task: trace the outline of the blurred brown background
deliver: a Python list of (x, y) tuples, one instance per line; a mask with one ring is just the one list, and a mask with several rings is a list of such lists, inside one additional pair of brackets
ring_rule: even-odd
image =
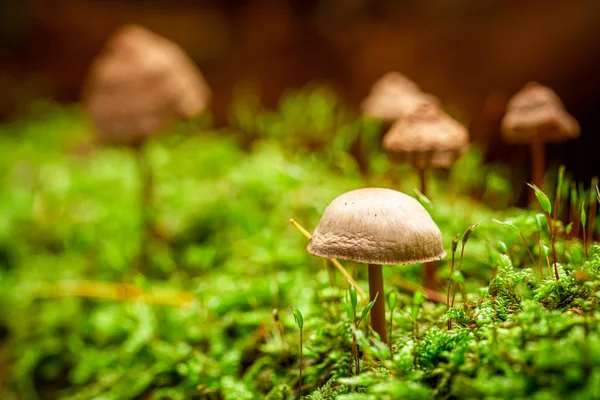
[(600, 84), (598, 63), (600, 56), (600, 0), (427, 0), (245, 0), (86, 1), (82, 0), (0, 0), (0, 118), (6, 119), (20, 112), (33, 99), (44, 97), (66, 102), (77, 101), (89, 62), (98, 53), (111, 31), (124, 22), (137, 22), (179, 43), (199, 65), (214, 91), (213, 112), (218, 124), (224, 124), (233, 89), (239, 82), (250, 80), (259, 84), (264, 104), (274, 106), (282, 91), (316, 80), (333, 84), (349, 103), (356, 107), (374, 80), (389, 70), (401, 71), (416, 81), (423, 89), (440, 97), (451, 112), (470, 125), (473, 138), (487, 149), (487, 157), (521, 164), (527, 157), (527, 149), (504, 146), (500, 141), (498, 127), (505, 101), (529, 80), (536, 80), (553, 88), (582, 126), (582, 137), (577, 141), (549, 148), (549, 159), (565, 163), (579, 179), (586, 180), (600, 172), (595, 161), (598, 147), (595, 132), (599, 126)]

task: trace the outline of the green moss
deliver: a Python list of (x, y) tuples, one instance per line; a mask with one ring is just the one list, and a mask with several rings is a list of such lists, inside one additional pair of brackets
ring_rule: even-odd
[[(240, 107), (232, 130), (251, 134), (251, 141), (191, 125), (177, 127), (173, 135), (153, 141), (148, 148), (156, 179), (155, 230), (151, 252), (152, 263), (143, 277), (132, 268), (141, 227), (137, 197), (138, 178), (132, 153), (119, 148), (95, 148), (81, 153), (92, 134), (78, 110), (64, 110), (54, 106), (32, 118), (0, 127), (0, 285), (0, 343), (0, 371), (8, 371), (1, 398), (120, 399), (132, 398), (189, 399), (295, 398), (299, 379), (299, 337), (288, 306), (299, 308), (304, 316), (303, 395), (311, 399), (600, 398), (600, 335), (597, 291), (600, 287), (600, 245), (592, 245), (587, 260), (581, 242), (559, 235), (557, 243), (559, 282), (543, 258), (543, 278), (539, 277), (536, 210), (506, 209), (511, 196), (505, 169), (483, 164), (476, 150), (467, 154), (448, 177), (435, 173), (430, 186), (431, 214), (441, 228), (448, 253), (452, 237), (481, 220), (466, 246), (461, 274), (466, 300), (458, 290), (455, 308), (429, 302), (420, 303), (415, 314), (412, 294), (402, 290), (401, 279), (419, 283), (421, 265), (384, 268), (387, 289), (399, 292), (393, 316), (392, 351), (368, 340), (368, 323), (356, 332), (362, 369), (357, 377), (351, 370), (352, 326), (346, 312), (348, 282), (305, 252), (306, 240), (287, 222), (293, 217), (311, 230), (328, 202), (344, 191), (365, 186), (389, 186), (411, 194), (416, 183), (410, 168), (391, 165), (377, 148), (378, 125), (355, 117), (329, 89), (306, 89), (285, 96), (277, 112), (252, 103), (251, 114)], [(90, 298), (62, 298), (57, 281), (90, 280), (132, 284), (143, 290), (158, 286), (192, 294), (193, 301), (184, 307)], [(359, 136), (364, 140), (370, 173), (365, 176), (348, 152)], [(364, 290), (368, 287), (364, 265), (344, 263)], [(509, 221), (524, 234), (526, 247), (519, 234), (491, 220)], [(447, 260), (440, 261), (440, 276), (447, 281), (450, 268)], [(550, 245), (546, 225), (540, 239), (545, 247)], [(48, 296), (40, 296), (41, 288), (55, 288)], [(483, 193), (483, 203), (471, 197), (475, 192)], [(527, 248), (537, 260), (532, 264)]]

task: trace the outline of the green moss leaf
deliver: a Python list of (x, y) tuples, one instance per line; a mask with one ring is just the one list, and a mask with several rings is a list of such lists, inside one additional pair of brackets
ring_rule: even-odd
[(361, 316), (361, 320), (365, 318), (367, 316), (377, 300), (378, 296), (379, 296), (379, 292), (376, 294), (374, 299), (366, 305), (362, 311)]
[(534, 190), (537, 199), (542, 208), (547, 214), (551, 214), (552, 210), (551, 202), (545, 193), (535, 185), (533, 184), (527, 183), (528, 186)]
[(297, 308), (291, 307), (290, 307), (294, 316), (295, 321), (299, 329), (303, 330), (303, 317), (301, 312)]

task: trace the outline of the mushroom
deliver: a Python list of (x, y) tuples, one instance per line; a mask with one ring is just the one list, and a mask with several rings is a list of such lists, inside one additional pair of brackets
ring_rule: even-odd
[(383, 264), (409, 264), (439, 260), (445, 256), (440, 230), (422, 205), (414, 198), (398, 191), (382, 188), (363, 188), (344, 193), (335, 199), (327, 206), (307, 248), (310, 254), (325, 258), (336, 258), (368, 264), (369, 291), (371, 301), (379, 294), (371, 311), (371, 322), (373, 330), (378, 333), (382, 341), (387, 343), (387, 337), (385, 313), (385, 301), (382, 270)]
[(433, 104), (423, 104), (407, 115), (394, 123), (383, 139), (383, 147), (392, 160), (410, 163), (419, 172), (420, 189), (423, 194), (427, 195), (426, 171), (429, 167), (442, 168), (450, 168), (468, 146), (469, 136), (466, 128), (443, 112), (439, 107)]
[(402, 92), (411, 92), (415, 93), (422, 92), (422, 89), (412, 80), (405, 75), (396, 71), (392, 71), (385, 74), (378, 80), (372, 85), (371, 91), (372, 93), (398, 90)]
[(532, 157), (532, 183), (543, 189), (543, 185), (545, 165), (545, 143), (557, 143), (577, 138), (580, 134), (580, 128), (578, 123), (565, 109), (560, 99), (553, 90), (536, 82), (530, 82), (511, 98), (507, 104), (507, 110), (501, 124), (502, 134), (505, 143), (530, 144)]
[(439, 99), (432, 95), (422, 92), (418, 85), (405, 76), (397, 72), (389, 72), (373, 84), (370, 93), (365, 99), (361, 105), (364, 115), (383, 120), (385, 123), (391, 123), (409, 113), (423, 104), (440, 104)]
[[(467, 129), (459, 123), (447, 115), (437, 106), (433, 104), (423, 104), (403, 118), (394, 123), (383, 139), (383, 147), (392, 160), (410, 163), (417, 170), (420, 182), (420, 192), (427, 196), (427, 185), (426, 172), (428, 168), (450, 168), (465, 150), (468, 145), (469, 138)], [(423, 270), (423, 283), (426, 288), (435, 289), (437, 285), (436, 278), (438, 266), (436, 262), (427, 262)]]
[(108, 41), (103, 50), (92, 63), (83, 94), (85, 106), (101, 140), (108, 143), (137, 146), (150, 136), (158, 134), (171, 122), (178, 118), (189, 118), (205, 110), (210, 99), (210, 89), (202, 76), (193, 63), (176, 44), (140, 26), (134, 25), (126, 25), (117, 31)]
[(147, 138), (161, 133), (168, 124), (179, 118), (189, 118), (205, 110), (210, 99), (210, 89), (202, 76), (193, 63), (176, 44), (137, 25), (126, 25), (113, 34), (102, 51), (92, 63), (83, 92), (83, 99), (100, 141), (111, 144), (131, 146), (137, 154), (142, 184), (141, 196), (144, 225), (140, 246), (140, 265), (146, 264), (151, 224), (149, 210), (152, 194), (152, 176), (150, 166), (144, 155), (143, 145)]

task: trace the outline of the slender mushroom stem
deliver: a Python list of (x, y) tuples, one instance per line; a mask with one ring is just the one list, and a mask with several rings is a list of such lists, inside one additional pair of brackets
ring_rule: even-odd
[[(533, 183), (542, 190), (544, 185), (545, 155), (545, 151), (544, 144), (539, 138), (535, 138), (531, 143), (532, 168), (531, 177)], [(535, 201), (535, 194), (532, 190), (530, 193), (530, 202)]]
[(426, 172), (426, 168), (424, 167), (418, 167), (417, 170), (419, 178), (420, 184), (420, 191), (423, 195), (427, 196), (427, 189)]
[[(423, 287), (434, 290), (437, 288), (436, 279), (436, 275), (438, 268), (438, 262), (428, 262), (424, 264), (423, 275)], [(424, 196), (428, 196), (427, 195), (426, 167), (417, 167), (417, 170), (420, 182), (420, 191)]]
[(388, 343), (387, 334), (385, 314), (385, 301), (383, 279), (382, 269), (381, 265), (375, 264), (369, 264), (368, 267), (369, 291), (370, 300), (373, 301), (378, 292), (379, 294), (370, 313), (371, 319), (371, 323), (373, 330), (379, 334), (381, 341), (387, 344)]
[(144, 149), (143, 143), (134, 147), (136, 155), (140, 177), (140, 206), (142, 222), (140, 233), (140, 244), (138, 266), (138, 271), (148, 271), (149, 253), (149, 249), (152, 232), (152, 227), (153, 223), (151, 214), (152, 192), (153, 180), (151, 167)]
[(423, 274), (423, 286), (429, 289), (436, 290), (438, 285), (437, 286), (436, 276), (438, 268), (438, 264), (435, 260), (431, 262), (424, 263)]

